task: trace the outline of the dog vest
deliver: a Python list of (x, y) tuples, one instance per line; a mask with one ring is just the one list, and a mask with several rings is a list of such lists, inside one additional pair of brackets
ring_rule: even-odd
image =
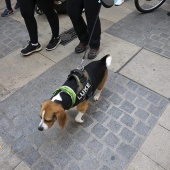
[[(54, 91), (53, 96), (55, 96), (58, 92), (59, 91), (63, 91), (65, 92), (71, 97), (72, 103), (71, 107), (73, 107), (80, 103), (81, 102), (86, 99), (86, 100), (92, 96), (94, 92), (93, 93), (93, 89), (91, 81), (88, 74), (85, 70), (82, 71), (77, 69), (73, 69), (68, 76), (68, 80), (72, 78), (74, 78), (76, 80), (77, 84), (77, 91), (75, 92), (69, 87), (64, 85), (59, 87)], [(69, 109), (68, 107), (67, 109)]]

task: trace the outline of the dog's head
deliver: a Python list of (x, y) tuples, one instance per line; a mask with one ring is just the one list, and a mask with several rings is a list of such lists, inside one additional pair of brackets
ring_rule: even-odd
[(46, 130), (50, 128), (54, 123), (57, 119), (59, 125), (61, 129), (63, 129), (66, 123), (66, 119), (67, 119), (66, 113), (62, 106), (58, 103), (50, 100), (46, 100), (42, 103), (41, 107), (40, 114), (41, 121), (38, 128), (41, 131)]

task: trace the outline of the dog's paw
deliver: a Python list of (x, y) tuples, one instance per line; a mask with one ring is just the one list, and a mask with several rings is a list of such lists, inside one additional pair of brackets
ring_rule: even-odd
[(100, 94), (96, 94), (93, 99), (96, 101), (98, 101), (100, 96)]
[(77, 117), (76, 116), (75, 121), (79, 123), (83, 123), (84, 121), (84, 119)]
[(98, 101), (102, 90), (97, 90), (95, 95), (93, 99), (96, 101)]

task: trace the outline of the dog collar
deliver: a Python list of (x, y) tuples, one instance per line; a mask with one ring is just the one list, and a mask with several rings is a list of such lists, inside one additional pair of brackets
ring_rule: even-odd
[(57, 91), (61, 90), (62, 91), (66, 92), (71, 98), (72, 102), (72, 106), (75, 104), (76, 100), (76, 94), (75, 93), (70, 87), (66, 86), (60, 86), (52, 93), (55, 95)]

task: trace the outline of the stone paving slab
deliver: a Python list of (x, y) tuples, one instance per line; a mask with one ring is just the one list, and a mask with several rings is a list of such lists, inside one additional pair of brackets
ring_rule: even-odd
[(86, 115), (84, 116), (85, 122), (82, 124), (75, 123), (74, 119), (77, 113), (74, 108), (68, 112), (68, 120), (65, 130), (59, 130), (57, 123), (49, 130), (44, 132), (39, 132), (37, 129), (40, 119), (39, 118), (39, 113), (40, 103), (45, 99), (49, 98), (54, 90), (63, 82), (65, 81), (70, 69), (76, 68), (76, 56), (72, 54), (53, 66), (47, 71), (32, 81), (5, 100), (0, 103), (0, 134), (5, 142), (20, 159), (28, 165), (30, 169), (55, 169), (59, 170), (78, 169), (100, 169), (121, 170), (125, 168), (137, 152), (142, 144), (145, 140), (163, 112), (169, 102), (166, 98), (157, 94), (125, 77), (110, 70), (109, 73), (109, 78), (103, 91), (100, 99), (97, 103), (92, 100), (89, 101), (89, 108)]
[[(147, 156), (152, 160), (153, 160), (163, 167), (164, 169), (169, 170), (170, 168), (170, 156), (169, 152), (170, 148), (170, 142), (169, 144), (170, 138), (170, 134), (168, 130), (163, 127), (159, 125), (156, 125), (153, 129), (149, 136), (145, 142), (142, 146), (140, 150), (141, 152)], [(153, 145), (153, 141), (155, 141), (154, 143)], [(158, 149), (159, 147), (159, 151)]]
[(144, 48), (162, 55), (168, 58), (170, 58), (170, 29), (169, 31), (170, 25), (170, 17), (166, 15), (168, 11), (164, 10), (160, 8), (160, 9), (148, 14), (142, 14), (137, 11), (136, 10), (125, 17), (119, 21), (109, 28), (106, 32), (122, 39), (135, 44)]
[(120, 72), (120, 73), (133, 80), (164, 96), (168, 98), (170, 98), (170, 90), (169, 92), (170, 86), (170, 59), (166, 58), (147, 50), (143, 49), (133, 58), (133, 60), (127, 64), (126, 65)]

